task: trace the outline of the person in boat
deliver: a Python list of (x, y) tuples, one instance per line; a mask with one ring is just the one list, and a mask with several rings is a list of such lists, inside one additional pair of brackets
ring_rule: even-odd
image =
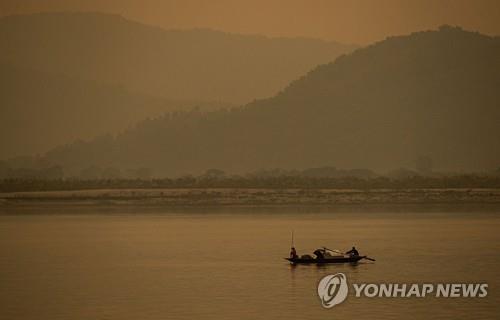
[(316, 254), (317, 259), (321, 260), (325, 258), (324, 255), (324, 251), (325, 253), (324, 249), (318, 249), (313, 252), (314, 254), (315, 256)]
[(292, 246), (290, 253), (290, 258), (294, 259), (298, 258), (298, 256), (295, 248), (293, 247)]
[(359, 253), (354, 246), (353, 246), (351, 250), (346, 252), (346, 254), (350, 255), (351, 256), (359, 256)]

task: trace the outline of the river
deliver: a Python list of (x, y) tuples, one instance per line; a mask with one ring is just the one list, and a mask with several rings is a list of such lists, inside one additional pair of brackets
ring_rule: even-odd
[[(332, 319), (336, 318), (377, 319), (494, 319), (500, 311), (500, 250), (500, 207), (471, 207), (455, 206), (433, 207), (407, 206), (378, 208), (350, 207), (332, 209), (304, 208), (223, 208), (178, 210), (168, 209), (88, 207), (84, 209), (42, 207), (25, 211), (0, 213), (0, 319), (274, 319)], [(351, 283), (488, 283), (488, 295), (483, 298), (437, 298), (431, 295), (424, 298), (355, 297), (353, 289), (343, 303), (330, 309), (323, 308), (317, 294), (317, 285), (322, 276), (342, 272)], [(354, 244), (361, 252), (375, 258), (376, 262), (364, 261), (355, 265), (291, 266), (282, 258), (289, 255), (291, 230), (294, 230), (294, 242), (299, 254), (310, 253), (320, 245), (348, 251)]]

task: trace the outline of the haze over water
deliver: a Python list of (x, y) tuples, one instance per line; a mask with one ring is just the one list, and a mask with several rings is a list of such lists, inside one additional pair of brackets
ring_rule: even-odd
[[(0, 128), (0, 320), (333, 319), (497, 319), (500, 311), (500, 233), (500, 107), (500, 1), (496, 0), (307, 0), (84, 0), (0, 0)], [(345, 252), (355, 245), (362, 254), (376, 259), (355, 264), (291, 266), (286, 259), (293, 245), (301, 256), (324, 246)], [(435, 284), (434, 293), (422, 298), (356, 297), (353, 284)], [(349, 298), (332, 309), (323, 308), (317, 290), (321, 279), (343, 279), (347, 275)], [(437, 284), (488, 285), (486, 298), (436, 298)], [(345, 292), (345, 286), (326, 287), (327, 294)]]
[[(498, 314), (500, 257), (497, 253), (500, 227), (499, 208), (466, 208), (459, 206), (424, 207), (403, 206), (372, 209), (355, 207), (334, 210), (302, 209), (214, 209), (209, 211), (191, 208), (189, 212), (166, 212), (160, 209), (106, 209), (93, 207), (82, 210), (44, 208), (0, 216), (0, 319), (284, 319), (320, 319), (341, 317), (363, 319), (398, 319), (404, 316), (411, 319), (492, 319)], [(484, 298), (355, 298), (352, 291), (345, 303), (328, 310), (322, 308), (316, 292), (317, 283), (324, 275), (345, 272), (350, 283), (489, 283), (488, 296)], [(348, 250), (354, 244), (361, 252), (377, 259), (376, 263), (366, 262), (355, 265), (307, 266), (292, 267), (282, 258), (288, 255), (291, 230), (295, 230), (295, 244), (299, 254), (310, 253), (319, 246)]]

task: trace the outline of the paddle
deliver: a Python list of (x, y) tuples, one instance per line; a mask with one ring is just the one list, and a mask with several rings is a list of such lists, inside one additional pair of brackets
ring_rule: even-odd
[[(337, 250), (333, 250), (326, 247), (323, 247), (323, 249), (333, 252), (338, 253), (343, 255), (344, 253), (341, 252)], [(366, 257), (366, 256), (362, 258), (364, 259), (375, 262), (376, 260), (372, 258)]]
[(324, 247), (322, 247), (323, 249), (333, 252), (344, 255), (344, 253), (338, 250), (334, 250)]

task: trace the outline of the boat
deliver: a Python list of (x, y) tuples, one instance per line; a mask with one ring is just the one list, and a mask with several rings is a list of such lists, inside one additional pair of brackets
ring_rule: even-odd
[(359, 261), (359, 260), (367, 258), (367, 256), (332, 256), (334, 257), (322, 258), (316, 258), (308, 257), (304, 258), (300, 257), (296, 258), (283, 258), (293, 264), (320, 264), (343, 263), (354, 263)]
[(334, 250), (323, 247), (314, 251), (315, 257), (307, 254), (299, 257), (300, 256), (285, 258), (283, 258), (293, 264), (322, 264), (345, 263), (355, 263), (363, 259), (374, 261), (376, 260), (371, 258), (365, 255), (363, 256), (356, 254), (352, 254), (348, 255), (344, 254), (338, 250)]

